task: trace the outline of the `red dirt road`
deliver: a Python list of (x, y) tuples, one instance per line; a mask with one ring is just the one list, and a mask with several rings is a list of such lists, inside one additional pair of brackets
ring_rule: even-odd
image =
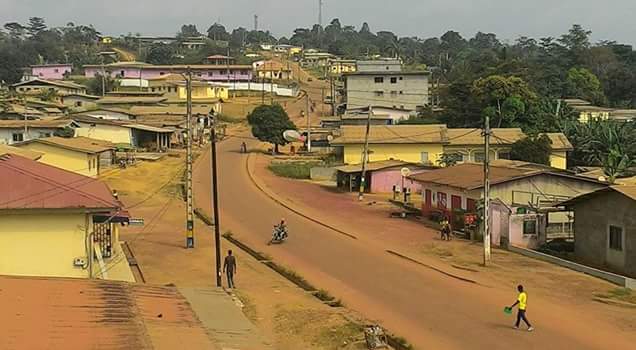
[[(379, 242), (352, 239), (288, 211), (258, 190), (251, 181), (246, 171), (247, 156), (238, 152), (241, 139), (229, 139), (219, 145), (219, 165), (222, 233), (231, 230), (236, 237), (294, 270), (318, 287), (326, 289), (343, 300), (346, 306), (359, 312), (370, 319), (377, 320), (392, 331), (405, 337), (419, 349), (586, 349), (631, 348), (636, 342), (636, 335), (618, 330), (576, 310), (576, 306), (569, 304), (555, 305), (530, 295), (528, 316), (537, 328), (533, 333), (512, 330), (513, 319), (501, 310), (514, 301), (516, 291), (499, 289), (463, 282), (387, 254)], [(210, 195), (209, 152), (197, 160), (204, 163), (197, 167), (194, 175), (197, 206), (210, 213)], [(284, 245), (266, 246), (272, 227), (282, 217), (287, 219), (290, 230), (290, 238)], [(383, 227), (368, 227), (369, 230), (383, 231)], [(320, 198), (308, 198), (307, 201), (320, 201)]]

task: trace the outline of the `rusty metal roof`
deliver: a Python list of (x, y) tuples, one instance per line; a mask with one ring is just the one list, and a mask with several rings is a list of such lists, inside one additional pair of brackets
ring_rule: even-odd
[(173, 287), (98, 280), (0, 276), (0, 305), (3, 315), (0, 319), (0, 341), (2, 349), (101, 349), (105, 350), (126, 349), (212, 349), (216, 348), (185, 298)]
[[(483, 184), (483, 164), (475, 163), (466, 163), (453, 166), (425, 172), (408, 177), (418, 182), (431, 183), (469, 190), (481, 188)], [(539, 170), (533, 170), (521, 168), (502, 167), (490, 166), (490, 178), (492, 184), (508, 181), (523, 176), (542, 172)]]
[(39, 143), (57, 147), (85, 153), (93, 154), (115, 149), (115, 145), (107, 141), (99, 140), (86, 137), (80, 137), (66, 138), (53, 136), (53, 137), (34, 139), (18, 144), (18, 146), (33, 143)]
[(38, 160), (44, 153), (29, 150), (16, 147), (2, 144), (0, 144), (0, 156), (7, 154), (13, 154), (27, 158), (31, 160)]
[(15, 209), (81, 209), (101, 211), (120, 208), (121, 204), (113, 196), (107, 185), (95, 179), (31, 160), (14, 154), (6, 154), (0, 157), (0, 210)]
[[(446, 143), (446, 125), (434, 124), (432, 125), (374, 125), (370, 127), (369, 136), (369, 144), (404, 144), (427, 143)], [(366, 126), (341, 126), (341, 135), (333, 140), (331, 144), (335, 145), (354, 144), (362, 144), (365, 140)]]

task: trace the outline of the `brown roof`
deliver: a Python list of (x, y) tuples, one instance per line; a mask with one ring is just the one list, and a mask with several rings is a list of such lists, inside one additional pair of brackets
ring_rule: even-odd
[(144, 103), (157, 104), (163, 102), (168, 99), (164, 97), (159, 97), (151, 96), (153, 97), (143, 96), (127, 96), (123, 97), (117, 96), (106, 96), (108, 97), (103, 97), (96, 101), (99, 104), (127, 104)]
[(554, 150), (564, 150), (568, 151), (573, 150), (573, 146), (572, 145), (566, 136), (562, 133), (546, 133), (545, 135), (550, 139), (552, 148)]
[[(483, 184), (483, 164), (473, 163), (462, 164), (430, 171), (410, 176), (409, 178), (418, 182), (431, 183), (448, 186), (456, 188), (469, 190), (481, 188)], [(535, 170), (522, 169), (514, 168), (490, 166), (490, 178), (492, 184), (504, 182), (530, 174), (538, 173), (541, 171)]]
[(73, 82), (63, 81), (58, 81), (39, 79), (35, 79), (18, 83), (11, 85), (14, 87), (25, 85), (50, 85), (60, 87), (75, 89), (86, 89), (86, 87), (82, 85)]
[[(185, 116), (187, 113), (186, 107), (176, 106), (132, 106), (129, 112), (137, 116), (148, 115), (181, 115)], [(196, 106), (192, 106), (192, 114), (202, 114), (207, 115), (210, 111), (212, 107)]]
[(126, 349), (216, 349), (188, 302), (175, 287), (140, 284), (101, 280), (32, 277), (18, 277), (0, 276), (0, 308), (3, 312), (0, 335), (4, 349), (101, 349), (105, 350)]
[[(410, 176), (412, 180), (424, 183), (432, 183), (467, 190), (480, 189), (483, 185), (483, 164), (479, 163), (465, 163), (457, 165)], [(526, 162), (510, 161), (501, 160), (492, 163), (490, 169), (490, 181), (492, 185), (495, 185), (518, 179), (542, 174), (568, 178), (581, 181), (603, 184), (602, 182), (587, 178), (573, 175), (563, 170)]]
[(0, 144), (0, 156), (7, 154), (14, 154), (32, 160), (38, 160), (43, 155), (42, 153), (29, 150), (11, 146), (2, 144)]
[[(366, 170), (371, 171), (375, 171), (389, 168), (398, 167), (412, 167), (425, 168), (425, 166), (420, 165), (402, 161), (398, 160), (385, 160), (383, 161), (368, 162)], [(334, 168), (340, 172), (349, 173), (354, 173), (362, 171), (360, 163), (356, 165), (345, 165)]]
[(25, 123), (27, 127), (38, 128), (63, 128), (70, 125), (71, 120), (56, 119), (54, 120), (29, 120), (25, 121), (21, 120), (0, 120), (0, 128), (16, 129), (17, 128), (24, 128)]
[[(450, 127), (447, 132), (448, 138), (450, 145), (484, 145), (484, 139), (481, 129), (459, 128), (450, 129)], [(527, 137), (520, 128), (491, 128), (492, 135), (491, 140), (491, 144), (495, 144), (502, 145), (511, 144), (521, 139)]]
[(0, 192), (2, 196), (0, 200), (0, 209), (92, 209), (105, 210), (118, 208), (122, 205), (113, 197), (107, 185), (92, 178), (81, 175), (15, 155), (5, 155), (0, 157), (0, 183)]
[(19, 144), (18, 146), (21, 145), (33, 143), (39, 143), (58, 147), (75, 151), (92, 154), (99, 153), (110, 150), (115, 149), (115, 146), (111, 143), (107, 141), (93, 139), (86, 137), (77, 137), (69, 138), (57, 137), (40, 138), (27, 141)]
[[(117, 62), (109, 65), (105, 65), (105, 68), (113, 67), (122, 68), (129, 67), (133, 68), (154, 69), (163, 69), (169, 71), (172, 69), (177, 70), (185, 70), (189, 67), (193, 70), (208, 69), (212, 69), (216, 70), (229, 68), (232, 69), (252, 69), (251, 65), (214, 65), (208, 64), (186, 65), (154, 65), (146, 63), (138, 62)], [(83, 68), (101, 68), (101, 65), (84, 65)]]
[(580, 202), (592, 199), (598, 195), (613, 191), (620, 193), (632, 200), (636, 201), (636, 185), (613, 185), (588, 193), (584, 194), (563, 202), (559, 204), (566, 207), (570, 207)]
[[(382, 125), (375, 125), (370, 127), (369, 139), (369, 143), (374, 144), (401, 144), (424, 143), (446, 143), (446, 125), (432, 124), (434, 125), (394, 125), (390, 126)], [(365, 139), (366, 126), (341, 126), (341, 136), (334, 139), (331, 143), (335, 145), (354, 144), (359, 144), (364, 143)]]

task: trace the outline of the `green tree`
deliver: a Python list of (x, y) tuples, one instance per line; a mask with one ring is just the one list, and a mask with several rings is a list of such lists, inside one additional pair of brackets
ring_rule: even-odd
[(72, 128), (67, 126), (62, 129), (59, 129), (54, 132), (54, 136), (66, 138), (73, 138), (75, 135), (75, 130)]
[(25, 27), (19, 23), (15, 22), (9, 22), (4, 25), (4, 27), (8, 32), (10, 37), (15, 40), (20, 40), (24, 38), (26, 31), (26, 27)]
[(447, 167), (456, 165), (458, 162), (462, 160), (462, 155), (458, 153), (442, 153), (437, 161), (437, 164), (442, 167)]
[(262, 141), (270, 143), (274, 145), (274, 152), (278, 154), (278, 146), (287, 144), (288, 142), (284, 139), (283, 134), (286, 130), (294, 130), (297, 128), (289, 118), (285, 110), (278, 104), (272, 105), (262, 105), (255, 108), (247, 117), (248, 122), (251, 127), (252, 135)]
[(523, 79), (514, 76), (506, 77), (498, 75), (493, 75), (486, 78), (480, 78), (473, 83), (472, 92), (476, 97), (488, 109), (483, 112), (497, 118), (494, 123), (498, 128), (507, 125), (512, 125), (517, 117), (525, 111), (525, 105), (536, 99), (537, 96)]
[(551, 141), (546, 135), (542, 135), (534, 137), (530, 136), (517, 141), (512, 145), (510, 154), (511, 160), (518, 160), (539, 164), (550, 165)]
[(207, 31), (208, 37), (211, 39), (215, 41), (219, 40), (223, 41), (227, 41), (229, 38), (229, 34), (224, 26), (218, 23), (215, 23), (209, 27)]
[(32, 38), (36, 36), (43, 31), (47, 29), (47, 27), (43, 18), (39, 17), (29, 17), (29, 22), (26, 27), (26, 30), (30, 38), (31, 37)]
[(85, 85), (89, 94), (100, 96), (108, 92), (115, 90), (119, 84), (119, 80), (114, 78), (106, 74), (104, 82), (105, 91), (102, 90), (102, 76), (98, 73), (92, 78), (86, 80)]
[(571, 68), (568, 72), (566, 85), (568, 97), (579, 98), (587, 100), (595, 104), (606, 104), (606, 99), (601, 84), (597, 76), (587, 69), (583, 68)]
[(186, 24), (182, 26), (180, 31), (177, 35), (177, 38), (182, 39), (190, 37), (196, 37), (201, 36), (201, 34), (198, 30), (195, 24)]
[(157, 44), (150, 48), (146, 57), (146, 62), (153, 64), (170, 64), (174, 63), (173, 60), (175, 54), (175, 50), (172, 46), (164, 44)]

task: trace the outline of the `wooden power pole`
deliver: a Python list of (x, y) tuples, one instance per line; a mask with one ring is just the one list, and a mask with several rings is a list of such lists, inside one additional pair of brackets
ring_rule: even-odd
[(193, 198), (193, 187), (192, 183), (193, 173), (193, 163), (192, 140), (193, 136), (192, 127), (192, 75), (190, 67), (187, 68), (187, 80), (186, 84), (187, 96), (187, 138), (186, 143), (187, 147), (186, 168), (186, 248), (194, 248), (194, 221)]
[(489, 176), (490, 170), (489, 144), (491, 131), (489, 123), (489, 115), (485, 115), (484, 142), (485, 140), (484, 149), (485, 154), (484, 157), (484, 220), (483, 243), (484, 253), (483, 255), (484, 265), (487, 265), (491, 260), (491, 242), (490, 211), (490, 180)]
[(309, 96), (308, 91), (305, 91), (306, 96), (305, 97), (306, 106), (305, 109), (307, 117), (307, 152), (310, 153), (311, 151), (311, 113), (309, 109)]
[(215, 244), (216, 278), (217, 287), (221, 287), (221, 266), (220, 233), (220, 222), (219, 205), (218, 186), (216, 144), (217, 139), (216, 134), (216, 116), (214, 116), (211, 128), (211, 157), (212, 185), (214, 221)]
[(366, 126), (364, 148), (363, 147), (362, 168), (358, 200), (361, 201), (363, 200), (366, 182), (366, 172), (368, 157), (369, 149), (368, 151), (369, 141), (370, 123), (372, 111), (372, 106), (369, 106), (368, 110), (368, 114)]

